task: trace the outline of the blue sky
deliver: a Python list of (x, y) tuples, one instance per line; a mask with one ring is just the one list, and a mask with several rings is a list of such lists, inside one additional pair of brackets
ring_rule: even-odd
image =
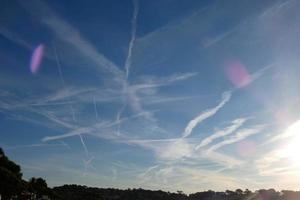
[(2, 2), (0, 13), (0, 145), (11, 158), (22, 166), (25, 178), (36, 176), (44, 177), (51, 186), (72, 183), (103, 187), (162, 189), (171, 191), (182, 190), (186, 193), (209, 189), (220, 190), (242, 188), (256, 189), (260, 188), (299, 189), (300, 161), (296, 152), (300, 151), (300, 107), (299, 60), (300, 2), (293, 0), (212, 1), (176, 0), (153, 1), (139, 0), (71, 1), (7, 1)]

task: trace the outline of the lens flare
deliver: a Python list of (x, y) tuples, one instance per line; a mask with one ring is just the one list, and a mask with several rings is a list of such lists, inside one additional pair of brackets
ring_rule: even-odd
[(35, 48), (31, 57), (30, 66), (31, 73), (36, 74), (38, 71), (40, 67), (41, 62), (43, 57), (44, 51), (44, 46), (45, 45), (41, 44), (39, 45)]
[(229, 63), (228, 63), (225, 68), (225, 71), (228, 78), (237, 88), (241, 88), (246, 86), (251, 82), (251, 78), (247, 70), (243, 64), (239, 61), (234, 61)]

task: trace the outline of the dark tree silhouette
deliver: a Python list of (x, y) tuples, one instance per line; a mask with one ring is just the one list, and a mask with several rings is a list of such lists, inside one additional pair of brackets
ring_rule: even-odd
[(12, 161), (10, 161), (4, 153), (2, 149), (0, 147), (0, 193), (2, 197), (3, 200), (5, 200), (9, 199), (13, 196), (18, 195), (21, 193), (24, 188), (23, 182), (21, 178), (22, 176), (21, 170), (20, 166), (16, 164)]
[(28, 183), (28, 191), (32, 193), (36, 194), (37, 197), (40, 198), (43, 196), (41, 195), (49, 195), (50, 192), (48, 186), (47, 188), (47, 184), (45, 180), (41, 178), (34, 178), (34, 177), (30, 179)]

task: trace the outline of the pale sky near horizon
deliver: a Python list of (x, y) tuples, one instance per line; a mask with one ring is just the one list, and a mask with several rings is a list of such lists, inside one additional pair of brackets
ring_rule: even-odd
[(300, 150), (300, 81), (299, 77), (300, 33), (300, 2), (295, 0), (231, 0), (227, 1), (207, 0), (164, 0), (160, 1), (138, 0), (95, 0), (87, 1), (33, 0), (2, 0), (0, 9), (0, 145), (11, 159), (20, 164), (25, 178), (44, 177), (51, 186), (71, 183), (102, 187), (159, 189), (171, 191), (181, 190), (187, 193), (204, 190), (249, 189), (271, 188), (300, 190), (300, 158), (297, 154)]

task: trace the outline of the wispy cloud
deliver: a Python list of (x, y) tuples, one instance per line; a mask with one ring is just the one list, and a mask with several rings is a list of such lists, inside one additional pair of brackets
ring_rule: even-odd
[(195, 96), (188, 96), (172, 97), (156, 96), (154, 97), (150, 97), (143, 103), (146, 104), (156, 104), (167, 103), (181, 101), (189, 100), (190, 99), (195, 98)]
[(273, 68), (276, 64), (277, 63), (272, 63), (268, 65), (267, 65), (256, 71), (250, 75), (250, 83), (254, 81), (264, 75), (267, 70), (268, 72), (268, 70)]
[(191, 156), (192, 152), (193, 152), (192, 145), (186, 141), (182, 139), (181, 139), (168, 143), (163, 145), (163, 146), (157, 154), (160, 158), (168, 160), (177, 160), (182, 158)]
[(189, 139), (179, 138), (167, 138), (165, 139), (148, 139), (134, 140), (130, 140), (124, 141), (130, 144), (136, 144), (144, 148), (149, 149), (150, 149), (155, 152), (156, 157), (160, 160), (167, 161), (177, 161), (183, 159), (183, 158), (192, 156), (193, 153), (194, 143), (200, 139), (194, 138), (189, 141)]
[(130, 87), (134, 90), (139, 90), (143, 89), (152, 88), (169, 85), (175, 82), (180, 81), (186, 80), (197, 75), (199, 73), (192, 72), (188, 72), (190, 73), (179, 73), (173, 74), (169, 76), (163, 77), (141, 77), (143, 78), (143, 82), (135, 84), (132, 84)]
[(126, 140), (130, 144), (136, 144), (144, 148), (152, 150), (155, 154), (157, 159), (163, 164), (168, 164), (172, 166), (176, 166), (180, 163), (184, 163), (187, 165), (192, 165), (200, 166), (199, 161), (203, 161), (205, 160), (209, 162), (214, 165), (218, 164), (218, 168), (222, 167), (229, 168), (240, 166), (243, 162), (229, 155), (225, 155), (225, 154), (212, 151), (202, 150), (204, 151), (195, 151), (195, 147), (200, 139), (198, 138), (169, 138), (165, 139), (159, 139), (137, 140)]
[(28, 49), (33, 49), (31, 45), (20, 37), (18, 34), (13, 32), (2, 26), (0, 26), (0, 34), (11, 41)]
[(112, 181), (116, 181), (117, 179), (118, 172), (116, 168), (112, 167)]
[[(137, 34), (139, 9), (138, 0), (133, 0), (133, 12), (131, 18), (130, 36), (124, 63), (120, 67), (99, 52), (98, 47), (84, 37), (78, 29), (61, 17), (44, 2), (31, 0), (24, 2), (18, 1), (33, 15), (53, 37), (56, 45), (52, 52), (49, 47), (46, 55), (51, 54), (51, 60), (44, 63), (46, 67), (56, 61), (59, 75), (53, 79), (53, 73), (48, 74), (47, 69), (31, 79), (40, 79), (41, 84), (36, 92), (31, 90), (33, 84), (20, 89), (18, 85), (9, 86), (9, 88), (17, 88), (18, 92), (8, 90), (6, 95), (0, 90), (0, 112), (4, 112), (5, 116), (31, 123), (35, 123), (47, 128), (49, 124), (54, 127), (49, 134), (39, 136), (44, 143), (14, 146), (10, 149), (24, 148), (68, 146), (63, 143), (66, 139), (74, 136), (79, 137), (83, 149), (81, 153), (84, 157), (83, 162), (86, 175), (89, 168), (93, 169), (92, 161), (97, 167), (97, 160), (91, 154), (95, 151), (88, 145), (90, 140), (105, 139), (113, 144), (112, 148), (123, 146), (118, 150), (123, 155), (142, 154), (146, 151), (150, 151), (151, 158), (150, 165), (147, 156), (141, 160), (143, 166), (134, 166), (127, 162), (128, 156), (121, 157), (118, 153), (121, 165), (113, 165), (110, 169), (97, 171), (110, 173), (102, 182), (110, 181), (115, 185), (120, 182), (124, 174), (132, 176), (132, 182), (136, 181), (144, 186), (159, 187), (164, 186), (168, 189), (175, 190), (182, 187), (187, 190), (198, 190), (217, 185), (228, 188), (240, 186), (239, 177), (225, 172), (237, 170), (248, 164), (246, 160), (241, 160), (230, 153), (221, 152), (221, 148), (243, 140), (260, 132), (264, 126), (254, 126), (244, 127), (248, 118), (236, 118), (240, 116), (237, 110), (230, 114), (237, 116), (231, 121), (221, 122), (222, 128), (212, 131), (211, 135), (207, 135), (211, 127), (203, 127), (208, 129), (198, 138), (190, 138), (196, 128), (206, 120), (213, 117), (230, 102), (235, 91), (240, 90), (239, 94), (248, 92), (239, 88), (234, 88), (223, 93), (222, 97), (203, 111), (198, 111), (185, 125), (182, 118), (196, 105), (195, 101), (181, 102), (176, 105), (158, 105), (165, 102), (181, 101), (196, 97), (188, 95), (206, 80), (195, 80), (183, 86), (180, 82), (190, 79), (206, 71), (195, 72), (186, 57), (172, 59), (178, 55), (177, 49), (187, 45), (195, 46), (198, 51), (202, 41), (204, 56), (212, 54), (224, 48), (204, 49), (211, 46), (223, 41), (227, 43), (227, 37), (231, 43), (234, 36), (239, 33), (239, 26), (228, 27), (224, 32), (211, 34), (224, 15), (208, 11), (207, 7), (198, 11), (171, 23), (151, 33), (139, 38)], [(0, 26), (0, 34), (20, 45), (30, 49), (30, 44), (24, 41), (22, 37)], [(71, 63), (78, 65), (86, 66), (90, 69), (81, 68), (88, 75), (93, 75), (98, 80), (82, 78), (72, 67), (65, 71), (64, 66)], [(156, 71), (149, 65), (162, 61), (171, 61), (164, 71)], [(249, 83), (262, 76), (272, 66), (267, 66), (249, 76)], [(185, 73), (180, 73), (180, 67), (174, 63), (177, 59), (187, 61), (186, 65), (190, 69)], [(44, 86), (53, 85), (43, 79), (44, 76), (56, 81), (60, 79), (62, 83), (46, 90)], [(288, 131), (271, 140), (276, 141), (291, 137), (296, 131)], [(107, 158), (102, 159), (107, 163), (115, 161), (115, 152), (107, 152)], [(270, 163), (278, 163), (271, 160), (265, 169), (261, 162), (259, 167), (263, 175), (271, 168)], [(287, 167), (280, 166), (271, 173), (287, 171)], [(79, 172), (70, 173), (66, 167), (65, 172), (78, 178)], [(186, 126), (184, 130), (177, 132), (178, 126)], [(78, 156), (74, 148), (72, 152), (78, 161)], [(142, 75), (144, 69), (152, 75)], [(163, 113), (165, 107), (173, 111)], [(136, 73), (131, 73), (134, 67), (138, 68)], [(176, 70), (165, 77), (161, 75)], [(8, 98), (9, 92), (17, 94)], [(62, 71), (69, 75), (64, 78)], [(205, 93), (212, 88), (204, 88)], [(144, 149), (140, 153), (136, 147)], [(215, 57), (224, 58), (224, 54)], [(192, 51), (188, 58), (194, 56)], [(156, 115), (154, 109), (160, 110)], [(71, 52), (63, 51), (71, 48)], [(72, 81), (79, 85), (71, 85)], [(12, 82), (19, 78), (13, 77)], [(18, 91), (24, 90), (24, 95)], [(207, 64), (204, 58), (203, 65)]]
[(220, 173), (216, 171), (207, 170), (194, 166), (188, 166), (181, 164), (183, 165), (171, 165), (153, 166), (154, 169), (150, 169), (150, 171), (142, 177), (138, 176), (138, 178), (144, 181), (143, 184), (145, 187), (149, 187), (153, 189), (159, 189), (175, 191), (181, 188), (186, 188), (185, 191), (188, 192), (193, 192), (201, 190), (207, 187), (216, 187), (217, 184), (220, 189), (225, 188), (231, 188), (238, 187), (239, 183), (238, 179), (225, 174)]
[(138, 173), (138, 178), (142, 179), (141, 180), (141, 182), (143, 182), (147, 181), (148, 175), (148, 174), (159, 167), (159, 165), (154, 165), (149, 167), (146, 169), (146, 170), (139, 174)]
[(235, 30), (236, 32), (237, 27), (236, 27), (232, 29), (214, 37), (210, 37), (206, 39), (202, 42), (203, 47), (206, 48), (210, 47), (211, 46), (218, 43), (219, 42), (223, 40), (227, 37), (234, 33)]
[(135, 112), (143, 112), (145, 113), (145, 117), (151, 121), (156, 121), (151, 114), (151, 113), (145, 111), (142, 106), (141, 99), (138, 95), (140, 91), (151, 88), (155, 88), (172, 84), (173, 83), (178, 81), (182, 81), (197, 75), (197, 73), (183, 73), (181, 74), (174, 74), (170, 76), (160, 78), (156, 77), (152, 77), (144, 78), (143, 82), (135, 84), (129, 85), (127, 85), (126, 91), (126, 95), (128, 103)]
[(110, 72), (117, 77), (123, 76), (123, 72), (111, 61), (102, 54), (97, 51), (95, 47), (84, 38), (83, 38), (78, 30), (70, 25), (70, 24), (60, 17), (45, 3), (41, 1), (27, 1), (26, 2), (19, 1), (28, 11), (39, 19), (43, 23), (49, 27), (51, 31), (53, 31), (60, 40), (65, 42), (76, 48), (81, 54), (87, 56), (91, 60), (98, 64), (97, 66)]
[(286, 7), (291, 4), (294, 0), (288, 0), (284, 1), (279, 1), (275, 3), (271, 6), (266, 9), (261, 13), (260, 18), (269, 17), (271, 17), (275, 15), (276, 14), (277, 16), (279, 12), (282, 11), (283, 8)]
[(89, 169), (97, 170), (96, 169), (92, 164), (92, 161), (96, 158), (93, 156), (92, 156), (87, 159), (83, 159), (84, 169), (83, 176), (86, 176), (88, 172)]
[(131, 64), (132, 50), (133, 50), (134, 44), (136, 37), (137, 23), (137, 19), (139, 8), (139, 4), (138, 0), (132, 0), (134, 9), (132, 18), (131, 23), (131, 38), (129, 44), (127, 57), (125, 63), (125, 70), (126, 78), (128, 79), (130, 71)]
[(84, 141), (83, 136), (80, 134), (78, 134), (82, 145), (84, 149), (84, 151), (86, 155), (86, 157), (89, 157), (89, 152), (87, 146)]
[(272, 143), (289, 138), (294, 136), (298, 134), (299, 134), (300, 126), (300, 120), (297, 120), (288, 127), (287, 128), (286, 130), (281, 133), (274, 136), (263, 143), (263, 145), (269, 144)]
[(46, 142), (54, 140), (59, 140), (65, 138), (81, 135), (86, 134), (90, 134), (99, 136), (103, 136), (103, 138), (107, 138), (116, 139), (116, 138), (123, 139), (118, 137), (120, 137), (120, 135), (112, 135), (109, 133), (104, 134), (104, 132), (107, 132), (107, 129), (117, 126), (119, 124), (131, 119), (140, 117), (144, 115), (144, 113), (139, 113), (128, 117), (124, 117), (122, 118), (118, 121), (101, 121), (91, 125), (90, 126), (80, 127), (69, 132), (64, 134), (53, 136), (47, 136), (42, 139), (43, 142)]
[(258, 133), (261, 132), (264, 127), (263, 125), (259, 126), (259, 125), (249, 128), (246, 128), (239, 131), (233, 136), (212, 146), (207, 150), (208, 152), (217, 150), (218, 149), (224, 146), (235, 143), (244, 139), (250, 136)]
[[(221, 102), (215, 107), (202, 112), (196, 117), (189, 122), (184, 131), (182, 134), (183, 139), (184, 138), (189, 136), (192, 132), (195, 127), (200, 123), (206, 119), (211, 117), (217, 113), (231, 98), (232, 94), (237, 88), (233, 89), (235, 90), (230, 90), (223, 93)], [(252, 82), (254, 81), (263, 75), (265, 72), (266, 71), (274, 66), (274, 64), (271, 64), (251, 74), (251, 78), (250, 82)]]
[(18, 149), (29, 148), (33, 148), (48, 147), (65, 147), (69, 149), (70, 147), (65, 143), (49, 144), (42, 143), (39, 143), (35, 144), (22, 145), (12, 146), (8, 146), (4, 149), (11, 150)]
[(56, 115), (52, 113), (45, 110), (37, 109), (30, 109), (29, 111), (33, 112), (45, 117), (47, 119), (63, 127), (67, 128), (72, 129), (77, 127), (78, 126), (69, 122), (67, 122), (55, 116)]
[(217, 131), (213, 134), (208, 137), (207, 137), (201, 141), (201, 143), (195, 147), (195, 150), (199, 150), (198, 149), (210, 144), (214, 140), (218, 138), (226, 136), (231, 134), (244, 124), (244, 123), (246, 120), (246, 118), (240, 118), (232, 121), (230, 126), (228, 126), (222, 130), (219, 130)]
[[(66, 88), (66, 83), (63, 74), (61, 66), (60, 61), (56, 47), (54, 43), (53, 42), (53, 46), (55, 57), (56, 62), (60, 78), (63, 88)], [(80, 133), (79, 135), (80, 141), (83, 147), (85, 154), (88, 159), (89, 156), (89, 152), (86, 144), (82, 135)], [(71, 110), (72, 118), (73, 122), (77, 123), (77, 120), (75, 116), (75, 112), (72, 104), (69, 104), (70, 112)], [(87, 164), (88, 166), (92, 160), (89, 162), (85, 163), (85, 169)]]
[(206, 158), (214, 162), (218, 163), (227, 168), (227, 167), (230, 168), (238, 166), (242, 166), (240, 165), (243, 164), (243, 161), (237, 159), (231, 156), (217, 152), (213, 151), (206, 150), (206, 151), (201, 154), (202, 158)]
[(184, 138), (189, 136), (192, 132), (195, 127), (200, 123), (206, 119), (211, 117), (217, 113), (230, 99), (232, 94), (232, 91), (227, 91), (223, 93), (221, 102), (215, 107), (202, 112), (196, 117), (189, 122), (184, 131), (182, 134), (183, 139)]
[(276, 146), (272, 148), (272, 149), (261, 155), (254, 161), (255, 165), (258, 171), (261, 176), (265, 176), (282, 177), (280, 178), (287, 176), (285, 175), (294, 176), (300, 176), (299, 171), (299, 162), (295, 161), (295, 157), (297, 157), (296, 152), (297, 147), (294, 147), (300, 144), (294, 143), (293, 144), (293, 139), (291, 142), (284, 145)]
[(84, 134), (88, 134), (95, 131), (97, 127), (103, 128), (106, 124), (107, 126), (106, 122), (102, 123), (97, 123), (96, 125), (84, 127), (81, 127), (77, 129), (71, 131), (65, 134), (63, 134), (55, 136), (47, 136), (42, 139), (43, 142), (46, 142), (55, 140), (59, 140), (65, 138), (76, 136), (78, 136)]

